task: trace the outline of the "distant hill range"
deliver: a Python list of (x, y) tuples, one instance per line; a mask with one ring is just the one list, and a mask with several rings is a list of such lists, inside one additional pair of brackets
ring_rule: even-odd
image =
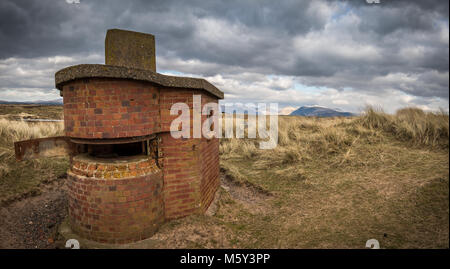
[(46, 101), (42, 100), (32, 101), (8, 101), (0, 100), (0, 104), (7, 104), (26, 105), (63, 105), (63, 103), (62, 98), (60, 99), (50, 100)]
[(344, 117), (355, 116), (355, 114), (348, 112), (344, 112), (329, 108), (318, 106), (302, 106), (296, 110), (289, 114), (289, 115), (300, 116), (305, 116), (326, 117)]

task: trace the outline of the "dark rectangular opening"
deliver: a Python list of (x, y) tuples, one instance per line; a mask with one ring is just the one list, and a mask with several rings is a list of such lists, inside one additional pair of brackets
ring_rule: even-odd
[(88, 154), (94, 157), (101, 158), (115, 158), (125, 156), (133, 156), (137, 155), (146, 154), (146, 147), (144, 147), (144, 142), (140, 141), (138, 142), (119, 144), (89, 144), (84, 147), (87, 151)]

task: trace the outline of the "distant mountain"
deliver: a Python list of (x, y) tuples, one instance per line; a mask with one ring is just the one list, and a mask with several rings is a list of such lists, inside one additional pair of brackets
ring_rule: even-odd
[(9, 104), (28, 105), (62, 105), (63, 103), (62, 98), (60, 99), (50, 100), (46, 100), (28, 101), (8, 101), (0, 100), (0, 104)]
[(298, 109), (294, 111), (290, 114), (289, 115), (302, 116), (306, 116), (325, 117), (345, 117), (354, 116), (354, 114), (349, 112), (344, 112), (329, 108), (317, 106), (303, 106)]

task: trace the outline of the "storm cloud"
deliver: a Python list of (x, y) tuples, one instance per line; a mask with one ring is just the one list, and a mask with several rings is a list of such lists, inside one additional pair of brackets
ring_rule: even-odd
[(380, 0), (381, 4), (368, 4), (365, 0), (343, 1), (139, 1), (82, 1), (78, 4), (66, 0), (16, 1), (0, 1), (0, 99), (19, 100), (25, 98), (57, 98), (53, 82), (54, 72), (61, 68), (78, 63), (103, 63), (104, 39), (107, 28), (118, 28), (151, 33), (156, 36), (157, 68), (158, 72), (205, 77), (223, 90), (228, 101), (253, 102), (279, 102), (281, 107), (316, 104), (356, 111), (366, 104), (378, 104), (391, 111), (404, 106), (417, 106), (427, 109), (448, 108), (449, 72), (449, 16), (448, 1), (424, 1)]

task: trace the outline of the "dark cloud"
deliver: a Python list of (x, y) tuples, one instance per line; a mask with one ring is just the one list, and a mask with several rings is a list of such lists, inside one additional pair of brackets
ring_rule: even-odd
[[(322, 18), (313, 12), (307, 11), (311, 3), (298, 1), (284, 1), (280, 4), (272, 1), (196, 1), (83, 1), (79, 4), (67, 4), (64, 0), (58, 1), (51, 0), (35, 1), (25, 0), (13, 1), (7, 0), (0, 3), (0, 35), (1, 47), (0, 58), (17, 56), (30, 57), (53, 55), (63, 53), (76, 53), (81, 51), (101, 49), (101, 40), (105, 33), (105, 29), (117, 27), (142, 31), (150, 32), (158, 36), (158, 42), (163, 44), (164, 51), (178, 48), (181, 42), (186, 49), (188, 57), (197, 56), (198, 52), (187, 49), (199, 41), (192, 39), (195, 28), (195, 20), (213, 18), (223, 20), (233, 24), (240, 24), (250, 28), (267, 28), (277, 32), (292, 34), (304, 33), (313, 29), (319, 29), (326, 23)], [(210, 60), (218, 60), (212, 56)]]
[[(49, 0), (37, 1), (27, 1), (20, 0), (16, 1), (0, 1), (0, 58), (17, 57), (32, 57), (63, 54), (70, 54), (83, 51), (89, 48), (89, 42), (85, 35), (79, 36), (75, 35), (80, 32), (78, 28), (86, 28), (82, 31), (84, 34), (88, 33), (86, 25), (70, 25), (70, 27), (66, 27), (70, 20), (81, 10), (74, 8), (63, 1), (53, 1)], [(74, 30), (74, 32), (65, 32), (70, 30)]]
[[(1, 88), (14, 87), (14, 73), (31, 79), (20, 83), (16, 87), (28, 87), (38, 81), (40, 86), (45, 90), (45, 81), (51, 81), (53, 74), (44, 79), (31, 78), (37, 73), (29, 71), (33, 68), (54, 72), (61, 64), (53, 65), (46, 62), (45, 57), (63, 56), (72, 57), (68, 63), (87, 62), (91, 61), (102, 62), (104, 38), (107, 29), (119, 28), (150, 33), (156, 35), (157, 70), (172, 70), (200, 76), (213, 77), (220, 75), (242, 85), (251, 85), (256, 76), (243, 76), (242, 73), (263, 76), (291, 77), (307, 86), (328, 87), (342, 91), (349, 89), (366, 94), (386, 94), (390, 91), (398, 91), (412, 96), (448, 99), (449, 48), (448, 31), (448, 1), (431, 1), (381, 0), (381, 4), (367, 4), (365, 0), (333, 1), (270, 1), (266, 0), (194, 1), (87, 1), (80, 0), (81, 4), (69, 4), (65, 1), (43, 0), (2, 0), (0, 4), (0, 61)], [(281, 92), (286, 89), (271, 81), (266, 88)], [(24, 65), (29, 66), (28, 73), (20, 72)], [(5, 61), (14, 57), (19, 59), (13, 65), (12, 60)]]

